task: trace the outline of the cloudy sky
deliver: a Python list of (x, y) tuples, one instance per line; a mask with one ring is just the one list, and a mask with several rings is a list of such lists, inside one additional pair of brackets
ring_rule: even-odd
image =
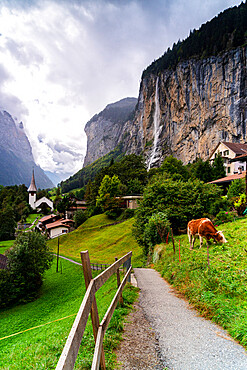
[(22, 121), (32, 146), (35, 160), (44, 170), (60, 173), (72, 174), (81, 168), (86, 150), (86, 137), (84, 131), (85, 124), (93, 115), (101, 111), (108, 104), (129, 96), (138, 96), (139, 85), (142, 72), (152, 61), (162, 55), (166, 49), (179, 39), (187, 38), (190, 30), (196, 28), (228, 7), (240, 4), (241, 1), (227, 0), (91, 0), (0, 0), (0, 108), (8, 111), (18, 122)]

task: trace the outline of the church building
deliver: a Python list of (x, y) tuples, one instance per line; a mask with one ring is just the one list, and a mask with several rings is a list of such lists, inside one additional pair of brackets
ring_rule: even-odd
[(45, 197), (40, 198), (42, 199), (36, 200), (37, 196), (37, 188), (35, 182), (34, 173), (34, 169), (32, 175), (31, 183), (28, 189), (29, 197), (29, 203), (32, 209), (39, 211), (42, 209), (40, 208), (42, 204), (46, 204), (53, 212), (54, 207), (53, 206), (53, 202), (47, 198)]

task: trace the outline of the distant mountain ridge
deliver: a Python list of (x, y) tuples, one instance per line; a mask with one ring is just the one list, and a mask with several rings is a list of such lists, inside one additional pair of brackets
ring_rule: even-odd
[(132, 118), (133, 120), (135, 107), (137, 103), (137, 99), (128, 97), (117, 102), (107, 105), (104, 110), (92, 117), (85, 127), (85, 131), (87, 136), (87, 150), (83, 166), (85, 167), (93, 162), (109, 153), (117, 147), (123, 139), (123, 135), (125, 131), (125, 123)]
[(22, 122), (17, 127), (11, 115), (3, 109), (0, 113), (0, 162), (1, 166), (0, 177), (0, 184), (5, 186), (25, 184), (28, 187), (30, 184), (33, 168), (35, 173), (36, 184), (38, 188), (49, 188), (54, 186), (51, 180), (47, 177), (42, 169), (35, 164), (30, 143), (25, 133)]

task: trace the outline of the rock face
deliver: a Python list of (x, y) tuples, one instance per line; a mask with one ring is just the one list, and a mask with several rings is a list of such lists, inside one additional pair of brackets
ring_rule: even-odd
[[(86, 126), (85, 130), (88, 138), (88, 147), (85, 164), (90, 163), (112, 150), (121, 140), (124, 144), (125, 153), (145, 154), (148, 168), (160, 165), (165, 157), (171, 154), (186, 164), (199, 157), (206, 160), (219, 142), (224, 141), (247, 143), (247, 71), (246, 67), (247, 47), (240, 47), (217, 56), (204, 59), (192, 59), (179, 63), (175, 70), (163, 70), (157, 75), (145, 73), (145, 77), (141, 81), (139, 96), (133, 119), (127, 119), (127, 113), (123, 120), (114, 119), (112, 114), (120, 105), (127, 103), (130, 99), (125, 99), (120, 102), (107, 106), (105, 110), (91, 119)], [(130, 111), (134, 109), (135, 99), (132, 99)]]
[(123, 138), (124, 133), (127, 129), (125, 126), (126, 123), (133, 115), (137, 100), (136, 98), (125, 98), (115, 103), (107, 105), (107, 106), (103, 111), (96, 115), (87, 123), (85, 127), (85, 131), (87, 135), (87, 151), (84, 162), (84, 167), (92, 162), (108, 153), (116, 147)]
[(246, 129), (247, 119), (247, 72), (246, 68), (247, 48), (241, 47), (218, 56), (200, 60), (192, 59), (180, 63), (175, 70), (164, 70), (157, 75), (149, 74), (142, 79), (136, 112), (132, 127), (132, 135), (135, 139), (128, 142), (127, 153), (139, 153), (144, 150), (149, 168), (160, 164), (166, 156), (171, 154), (182, 160), (185, 164), (192, 161), (199, 156), (203, 159), (207, 159), (220, 140), (246, 143), (247, 137)]
[(35, 164), (32, 153), (31, 147), (23, 128), (23, 124), (21, 122), (17, 127), (11, 115), (5, 111), (0, 111), (0, 161), (1, 165), (0, 178), (0, 184), (5, 186), (9, 185), (22, 184), (29, 186), (31, 181), (32, 171), (34, 168), (37, 187), (44, 188), (53, 187), (52, 183), (41, 168)]

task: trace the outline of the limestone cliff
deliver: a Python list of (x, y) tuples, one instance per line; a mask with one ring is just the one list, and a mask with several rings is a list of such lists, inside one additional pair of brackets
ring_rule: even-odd
[(216, 56), (203, 59), (192, 59), (179, 63), (175, 70), (163, 70), (156, 74), (145, 74), (141, 82), (140, 90), (137, 107), (131, 130), (132, 139), (128, 142), (127, 153), (139, 153), (144, 150), (149, 168), (160, 164), (166, 155), (172, 154), (185, 163), (192, 162), (198, 155), (203, 159), (207, 159), (210, 153), (220, 140), (245, 143), (247, 139), (246, 135), (247, 113), (247, 73), (246, 68), (247, 46), (234, 49)]
[(93, 162), (97, 159), (107, 154), (117, 146), (123, 137), (125, 124), (128, 119), (133, 118), (133, 113), (137, 102), (137, 98), (125, 98), (115, 103), (107, 105), (107, 106), (103, 111), (96, 115), (87, 123), (85, 127), (85, 131), (87, 135), (87, 151), (84, 162), (84, 167), (89, 164)]

